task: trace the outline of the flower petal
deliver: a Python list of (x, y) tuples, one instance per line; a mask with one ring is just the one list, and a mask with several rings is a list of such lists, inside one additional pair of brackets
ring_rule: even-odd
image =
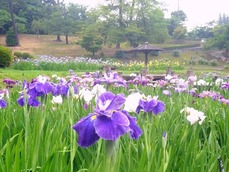
[(114, 122), (119, 125), (122, 125), (129, 126), (130, 124), (129, 120), (126, 115), (119, 111), (116, 111), (118, 112), (114, 112), (112, 115), (112, 118), (113, 122)]
[(136, 113), (139, 114), (140, 110), (143, 110), (141, 109), (146, 110), (144, 108), (146, 105), (147, 101), (145, 101), (141, 99), (139, 101), (139, 105), (137, 106)]
[(23, 107), (24, 105), (24, 96), (20, 96), (17, 100), (18, 104)]
[(141, 94), (137, 92), (138, 93), (133, 93), (131, 94), (126, 98), (124, 110), (128, 111), (129, 112), (136, 112), (136, 110), (139, 104), (139, 102), (142, 97), (142, 96)]
[(146, 103), (145, 111), (148, 112), (152, 111), (155, 107), (157, 104), (157, 100), (153, 99), (149, 101), (147, 105)]
[(106, 110), (106, 109), (109, 105), (111, 101), (112, 101), (115, 96), (113, 93), (109, 92), (104, 92), (106, 93), (101, 94), (97, 100), (97, 109), (102, 110)]
[(104, 116), (98, 116), (95, 121), (94, 124), (95, 130), (98, 135), (99, 136), (104, 139), (107, 140), (111, 140), (115, 141), (119, 136), (123, 135), (130, 130), (128, 126), (120, 125), (116, 124), (112, 119), (108, 117), (103, 115)]
[(0, 99), (0, 108), (5, 108), (7, 105), (6, 101), (2, 99)]
[(106, 92), (102, 94), (101, 94), (98, 99), (97, 106), (98, 104), (98, 109), (107, 111), (110, 110), (118, 110), (124, 103), (126, 99), (125, 98), (122, 94), (120, 94), (114, 95), (114, 94), (110, 92)]
[(199, 117), (196, 115), (189, 115), (188, 114), (187, 119), (191, 124), (192, 125), (198, 121), (199, 121)]
[(128, 112), (127, 112), (123, 110), (122, 112), (126, 115), (129, 120), (130, 124), (129, 126), (130, 128), (130, 136), (134, 139), (138, 139), (142, 134), (143, 133), (140, 127), (137, 125), (136, 118), (129, 115)]
[(152, 112), (156, 115), (159, 113), (163, 112), (165, 109), (165, 104), (163, 102), (159, 101), (157, 101), (157, 105), (152, 109)]
[(28, 105), (35, 107), (41, 106), (40, 105), (41, 103), (35, 98), (31, 97), (28, 99)]
[(82, 147), (86, 147), (90, 146), (96, 142), (99, 138), (100, 137), (96, 134), (95, 129), (93, 123), (94, 125), (94, 114), (89, 114), (89, 115), (81, 119), (72, 127), (78, 134), (78, 144)]

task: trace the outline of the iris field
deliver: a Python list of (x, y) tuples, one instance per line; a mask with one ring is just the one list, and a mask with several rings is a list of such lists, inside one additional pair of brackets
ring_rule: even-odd
[(0, 91), (0, 171), (7, 172), (34, 171), (81, 172), (85, 171), (94, 172), (129, 172), (166, 172), (176, 171), (186, 172), (207, 171), (212, 172), (229, 170), (229, 131), (229, 76), (221, 76), (215, 80), (208, 80), (194, 76), (186, 77), (173, 76), (167, 75), (165, 80), (152, 81), (143, 76), (133, 75), (132, 79), (127, 81), (113, 71), (102, 76), (96, 73), (77, 76), (72, 70), (67, 77), (59, 77), (55, 75), (48, 77), (43, 75), (27, 81), (18, 81), (6, 78), (3, 82), (5, 88)]

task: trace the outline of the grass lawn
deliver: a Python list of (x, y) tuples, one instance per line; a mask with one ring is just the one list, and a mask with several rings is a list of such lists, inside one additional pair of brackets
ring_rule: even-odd
[[(79, 46), (75, 43), (77, 42), (77, 37), (73, 36), (69, 36), (69, 45), (65, 44), (65, 37), (61, 36), (62, 42), (58, 42), (54, 40), (56, 40), (56, 36), (52, 35), (38, 35), (40, 36), (25, 34), (20, 34), (19, 37), (20, 42), (20, 46), (10, 48), (14, 51), (18, 51), (31, 53), (32, 55), (36, 56), (45, 54), (46, 55), (50, 55), (58, 57), (67, 56), (92, 56), (92, 54)], [(107, 55), (111, 54), (115, 52), (113, 48), (104, 47), (101, 51), (106, 55)], [(0, 45), (5, 45), (5, 35), (1, 35), (0, 38)], [(96, 53), (99, 54), (100, 52)]]

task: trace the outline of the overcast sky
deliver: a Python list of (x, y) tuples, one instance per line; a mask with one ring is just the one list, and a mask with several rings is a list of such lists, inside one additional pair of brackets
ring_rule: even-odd
[[(166, 13), (166, 17), (170, 17), (170, 15), (172, 11), (176, 11), (178, 8), (178, 3), (179, 5), (179, 9), (183, 11), (187, 16), (186, 26), (190, 29), (194, 28), (196, 26), (202, 26), (211, 21), (216, 20), (219, 18), (219, 13), (229, 15), (229, 0), (159, 0), (160, 2), (164, 2), (165, 6), (168, 10)], [(104, 3), (104, 0), (64, 0), (66, 3), (71, 2), (88, 6), (93, 7), (100, 3)]]

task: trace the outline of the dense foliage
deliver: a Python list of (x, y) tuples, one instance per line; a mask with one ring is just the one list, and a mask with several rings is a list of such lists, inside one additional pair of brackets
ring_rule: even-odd
[(1, 69), (3, 67), (8, 67), (10, 66), (13, 59), (13, 55), (11, 50), (10, 49), (6, 47), (0, 46), (0, 65)]
[(14, 46), (18, 45), (18, 41), (16, 37), (15, 33), (11, 27), (7, 32), (6, 37), (6, 45), (9, 46)]
[(212, 38), (208, 39), (205, 45), (206, 48), (212, 48), (214, 47), (225, 51), (225, 54), (223, 54), (227, 57), (229, 57), (229, 24), (221, 26), (219, 26), (214, 28), (213, 30), (213, 34), (214, 36)]
[[(27, 0), (23, 1), (19, 0), (9, 0), (13, 2), (11, 11), (8, 8), (8, 1), (0, 1), (0, 33), (6, 33), (12, 25), (12, 22), (10, 16), (11, 12), (15, 15), (15, 24), (19, 33), (36, 33), (37, 35), (42, 34), (57, 34), (57, 40), (60, 41), (60, 35), (64, 35), (66, 38), (66, 44), (68, 44), (68, 35), (86, 35), (88, 30), (93, 30), (101, 34), (105, 44), (116, 44), (118, 49), (123, 42), (129, 42), (130, 46), (135, 46), (143, 42), (149, 42), (162, 43), (169, 39), (168, 28), (168, 20), (166, 20), (164, 16), (163, 7), (156, 1), (145, 0), (147, 1), (134, 0), (130, 1), (124, 0), (119, 1), (115, 0), (108, 0), (102, 5), (94, 9), (89, 9), (88, 7), (76, 4), (66, 4), (58, 0), (47, 1), (33, 0)], [(173, 17), (173, 21), (181, 26), (183, 18)], [(174, 30), (178, 26), (176, 23), (173, 27)], [(185, 15), (181, 10), (179, 13)]]

